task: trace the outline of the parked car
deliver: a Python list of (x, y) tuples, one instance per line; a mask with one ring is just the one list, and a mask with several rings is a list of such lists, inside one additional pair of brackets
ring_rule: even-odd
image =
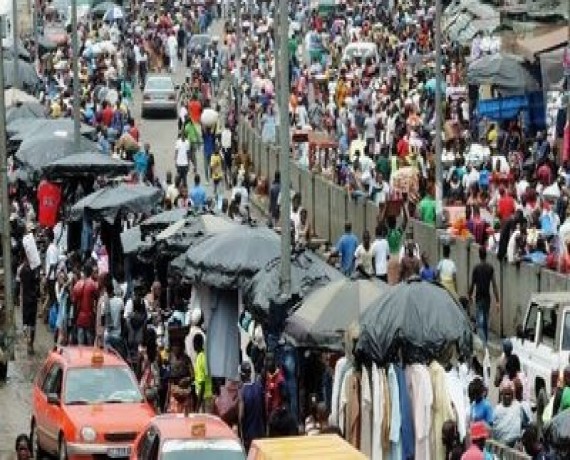
[(123, 359), (115, 353), (90, 347), (63, 347), (50, 352), (35, 380), (33, 391), (31, 427), (31, 436), (34, 449), (34, 458), (40, 459), (46, 454), (58, 455), (61, 460), (100, 456), (106, 458), (128, 458), (135, 439), (155, 414), (153, 407), (147, 402), (141, 393), (136, 379), (131, 369)]
[(131, 456), (131, 460), (153, 460), (157, 459), (168, 460), (245, 460), (245, 454), (239, 439), (229, 426), (216, 416), (204, 414), (165, 414), (154, 417), (136, 440)]
[(171, 76), (166, 74), (148, 74), (143, 92), (143, 97), (141, 115), (143, 118), (150, 112), (166, 112), (172, 114), (173, 118), (177, 116), (178, 100), (177, 94), (178, 88), (175, 84)]
[(193, 56), (197, 54), (203, 54), (208, 47), (212, 44), (212, 39), (210, 35), (206, 34), (195, 34), (190, 37), (186, 50), (187, 54), (187, 66), (190, 67), (192, 60)]
[(519, 326), (516, 337), (511, 338), (513, 346), (513, 351), (519, 358), (522, 370), (526, 375), (530, 386), (531, 396), (534, 400), (538, 395), (538, 390), (543, 387), (549, 396), (551, 389), (551, 378), (553, 371), (561, 371), (569, 364), (570, 350), (570, 292), (544, 292), (532, 294), (524, 318), (523, 323)]

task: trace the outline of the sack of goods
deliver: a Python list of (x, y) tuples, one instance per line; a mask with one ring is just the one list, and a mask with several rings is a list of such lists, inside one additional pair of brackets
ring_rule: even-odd
[(208, 127), (213, 127), (217, 125), (219, 115), (217, 111), (208, 108), (203, 110), (200, 121), (203, 126)]

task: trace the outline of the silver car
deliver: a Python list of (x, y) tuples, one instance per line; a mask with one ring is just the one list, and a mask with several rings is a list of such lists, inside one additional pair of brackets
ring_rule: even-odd
[(175, 117), (177, 116), (178, 96), (178, 88), (175, 84), (171, 76), (166, 74), (148, 74), (143, 92), (143, 97), (141, 115), (144, 118), (150, 111), (159, 112), (167, 112), (171, 114)]

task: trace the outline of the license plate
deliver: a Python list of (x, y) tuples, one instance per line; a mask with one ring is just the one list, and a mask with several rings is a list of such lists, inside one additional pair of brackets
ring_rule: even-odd
[(157, 100), (165, 100), (167, 99), (166, 96), (154, 96), (154, 99)]
[(130, 447), (115, 447), (117, 448), (112, 448), (108, 449), (107, 455), (112, 458), (130, 457), (131, 449)]

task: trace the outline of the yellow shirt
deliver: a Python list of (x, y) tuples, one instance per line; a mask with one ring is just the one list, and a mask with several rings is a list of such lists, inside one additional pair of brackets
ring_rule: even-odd
[(208, 370), (207, 365), (206, 356), (204, 351), (201, 351), (196, 357), (194, 368), (194, 376), (197, 393), (203, 385), (204, 390), (203, 397), (205, 399), (213, 397), (212, 388), (212, 382), (211, 378), (208, 374)]
[(217, 154), (214, 154), (216, 155), (212, 155), (210, 162), (211, 174), (213, 180), (221, 180), (223, 176), (221, 155)]

